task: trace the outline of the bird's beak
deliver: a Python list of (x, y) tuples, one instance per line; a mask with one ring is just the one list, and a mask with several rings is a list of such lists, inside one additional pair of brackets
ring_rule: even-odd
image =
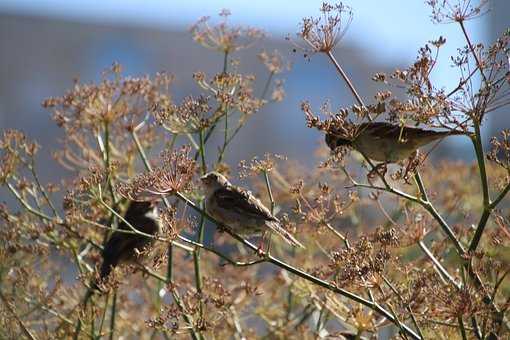
[(159, 201), (159, 199), (153, 199), (149, 201), (150, 203), (150, 208), (155, 208), (157, 205)]

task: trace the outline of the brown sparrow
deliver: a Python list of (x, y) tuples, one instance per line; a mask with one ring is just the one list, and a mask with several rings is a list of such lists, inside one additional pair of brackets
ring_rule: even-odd
[(340, 134), (330, 132), (326, 134), (325, 140), (330, 149), (333, 150), (340, 146), (347, 146), (352, 147), (372, 160), (387, 163), (393, 163), (410, 157), (420, 147), (450, 135), (461, 135), (467, 133), (460, 131), (435, 131), (412, 127), (403, 127), (384, 122), (370, 122), (361, 124), (358, 128), (354, 138), (350, 139), (346, 138)]
[(235, 232), (242, 235), (251, 235), (263, 233), (270, 230), (274, 231), (278, 234), (288, 243), (294, 246), (304, 247), (301, 243), (294, 238), (291, 234), (282, 227), (278, 219), (272, 215), (268, 208), (263, 205), (261, 201), (254, 196), (251, 192), (233, 185), (224, 176), (217, 172), (210, 172), (200, 178), (206, 192), (206, 212), (213, 218), (229, 227)]

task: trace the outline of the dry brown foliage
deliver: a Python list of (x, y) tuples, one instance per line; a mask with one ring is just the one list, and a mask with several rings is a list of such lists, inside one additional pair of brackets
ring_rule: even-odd
[[(138, 78), (124, 77), (120, 65), (114, 64), (97, 84), (77, 83), (61, 97), (46, 99), (43, 104), (66, 134), (54, 159), (73, 173), (73, 180), (55, 185), (39, 181), (35, 160), (39, 147), (20, 131), (4, 130), (0, 139), (0, 183), (19, 205), (0, 204), (0, 338), (16, 339), (97, 338), (289, 339), (401, 337), (405, 339), (434, 338), (492, 339), (509, 337), (510, 279), (510, 216), (507, 195), (510, 190), (510, 133), (507, 129), (491, 139), (492, 151), (484, 152), (481, 129), (491, 111), (510, 104), (510, 77), (508, 61), (510, 31), (505, 32), (491, 47), (472, 43), (463, 22), (485, 13), (485, 0), (477, 7), (465, 1), (429, 1), (434, 21), (458, 24), (466, 38), (466, 44), (452, 60), (460, 72), (458, 86), (448, 92), (428, 77), (438, 62), (436, 53), (446, 41), (442, 37), (419, 50), (417, 60), (406, 69), (371, 77), (382, 86), (371, 104), (359, 96), (354, 85), (332, 54), (352, 19), (351, 9), (342, 4), (321, 6), (321, 17), (304, 19), (295, 47), (307, 50), (306, 58), (322, 53), (330, 59), (354, 96), (355, 104), (335, 110), (326, 102), (318, 116), (305, 100), (302, 107), (308, 127), (353, 138), (360, 123), (376, 119), (400, 124), (416, 123), (425, 127), (465, 131), (472, 142), (476, 163), (468, 164), (446, 160), (431, 162), (426, 156), (382, 169), (346, 147), (328, 154), (324, 145), (317, 152), (324, 161), (313, 170), (283, 156), (270, 155), (241, 162), (238, 173), (281, 220), (283, 226), (305, 245), (307, 249), (292, 249), (275, 239), (262, 255), (255, 245), (211, 218), (203, 210), (203, 194), (198, 178), (211, 169), (235, 177), (237, 169), (222, 162), (239, 130), (249, 123), (250, 117), (284, 95), (281, 80), (275, 78), (288, 68), (279, 52), (257, 54), (269, 73), (261, 96), (254, 92), (255, 76), (240, 74), (228, 59), (239, 50), (251, 48), (264, 35), (258, 30), (229, 26), (229, 11), (223, 11), (218, 26), (203, 18), (191, 30), (193, 40), (224, 55), (223, 71), (211, 76), (199, 71), (192, 76), (204, 93), (176, 102), (172, 95), (173, 77), (164, 73)], [(155, 252), (147, 263), (118, 267), (101, 287), (102, 293), (88, 295), (98, 272), (103, 246), (121, 219), (128, 200), (160, 199), (161, 233), (137, 236), (155, 238)], [(209, 143), (215, 133), (224, 139), (220, 146)], [(404, 97), (392, 94), (395, 88), (406, 90)], [(55, 199), (57, 191), (65, 196), (62, 203)], [(214, 239), (205, 241), (205, 230)], [(159, 158), (151, 155), (164, 149)]]

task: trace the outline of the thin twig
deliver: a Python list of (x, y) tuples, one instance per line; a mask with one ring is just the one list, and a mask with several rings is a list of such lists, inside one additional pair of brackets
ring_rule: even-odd
[(430, 251), (421, 239), (418, 243), (419, 246), (426, 255), (433, 263), (434, 265), (445, 279), (447, 279), (455, 288), (460, 289), (461, 287), (441, 264)]
[(352, 93), (354, 97), (360, 106), (365, 107), (365, 105), (362, 99), (356, 90), (350, 79), (344, 71), (333, 55), (331, 51), (327, 51), (326, 54), (334, 65), (337, 70), (345, 82)]
[(6, 297), (5, 297), (1, 291), (0, 292), (0, 298), (13, 318), (17, 321), (20, 326), (20, 327), (27, 338), (31, 339), (32, 340), (37, 340), (37, 338), (32, 333), (29, 329), (24, 323), (18, 316)]

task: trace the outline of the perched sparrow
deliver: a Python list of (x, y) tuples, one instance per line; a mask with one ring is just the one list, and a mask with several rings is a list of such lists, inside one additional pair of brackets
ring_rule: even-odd
[(249, 235), (263, 233), (269, 230), (273, 230), (282, 237), (285, 241), (294, 246), (304, 247), (303, 245), (281, 226), (279, 221), (250, 191), (244, 190), (231, 184), (224, 176), (216, 172), (210, 172), (200, 178), (206, 191), (206, 212), (211, 216), (220, 222), (230, 227), (237, 233), (244, 235)]
[(331, 133), (326, 133), (325, 140), (330, 149), (333, 150), (340, 146), (349, 146), (357, 150), (372, 160), (387, 163), (394, 163), (409, 157), (420, 147), (450, 135), (460, 135), (466, 133), (461, 131), (434, 131), (411, 127), (403, 127), (384, 122), (370, 122), (361, 124), (358, 128), (356, 136), (352, 139), (347, 139), (339, 134)]
[[(146, 248), (152, 245), (154, 240), (141, 235), (139, 235), (114, 231), (105, 246), (102, 254), (103, 260), (100, 270), (100, 280), (103, 281), (107, 278), (113, 268), (122, 263), (135, 262), (140, 259), (140, 253)], [(123, 218), (136, 229), (146, 234), (155, 235), (159, 230), (159, 226), (157, 213), (157, 209), (154, 202), (149, 202), (131, 201)], [(132, 229), (125, 223), (120, 221), (118, 229), (132, 231)]]

